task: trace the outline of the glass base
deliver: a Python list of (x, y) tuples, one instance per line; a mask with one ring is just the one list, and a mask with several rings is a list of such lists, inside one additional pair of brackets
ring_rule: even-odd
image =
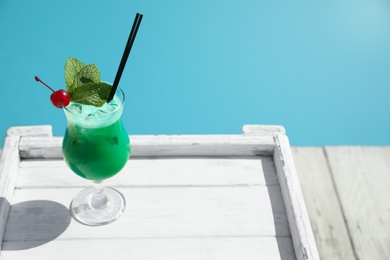
[(99, 226), (108, 224), (113, 222), (121, 217), (125, 211), (126, 203), (124, 196), (118, 191), (112, 188), (108, 187), (104, 187), (98, 188), (94, 187), (90, 187), (80, 191), (72, 201), (70, 205), (70, 211), (73, 218), (77, 221), (83, 224), (90, 226)]

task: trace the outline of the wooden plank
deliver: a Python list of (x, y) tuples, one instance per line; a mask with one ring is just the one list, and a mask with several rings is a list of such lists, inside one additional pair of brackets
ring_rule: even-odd
[[(254, 156), (265, 156), (273, 154), (274, 142), (271, 136), (256, 136), (234, 135), (160, 135), (156, 136), (130, 136), (132, 150), (131, 157), (178, 156), (182, 157), (189, 156), (194, 157), (198, 156), (209, 157), (217, 156), (221, 157), (225, 156), (239, 156), (243, 157)], [(43, 159), (58, 159), (62, 158), (62, 153), (61, 149), (62, 141), (62, 137), (25, 137), (21, 139), (19, 148), (21, 158), (26, 159), (42, 158)]]
[(348, 260), (356, 259), (352, 247), (350, 239), (341, 208), (333, 182), (329, 167), (324, 151), (322, 147), (292, 147), (292, 152), (307, 209), (314, 234), (320, 257), (323, 260)]
[(52, 126), (50, 125), (39, 125), (35, 126), (24, 126), (12, 127), (7, 130), (7, 136), (42, 136), (51, 137), (52, 135)]
[[(106, 182), (109, 185), (117, 187), (150, 186), (228, 186), (279, 185), (278, 182), (273, 159), (269, 157), (259, 157), (257, 158), (167, 158), (143, 159), (130, 159), (125, 167), (122, 171)], [(63, 160), (29, 160), (21, 162), (18, 181), (16, 185), (17, 188), (74, 187), (82, 187), (90, 184), (91, 182), (80, 177), (72, 172)]]
[(2, 239), (4, 235), (5, 231), (5, 225), (6, 225), (10, 208), (10, 203), (12, 203), (12, 199), (14, 190), (15, 183), (17, 178), (17, 173), (20, 161), (18, 148), (19, 142), (19, 136), (7, 136), (4, 141), (3, 146), (3, 151), (0, 157), (0, 238)]
[(310, 259), (317, 260), (319, 257), (309, 219), (300, 186), (291, 152), (289, 141), (287, 136), (283, 135), (274, 135), (276, 146), (274, 156), (275, 165), (285, 205), (292, 237), (297, 259), (302, 260)]
[(99, 240), (95, 239), (83, 240), (61, 240), (51, 241), (44, 244), (30, 241), (24, 242), (4, 242), (1, 260), (37, 259), (42, 260), (52, 260), (54, 252), (61, 252), (55, 255), (55, 260), (84, 259), (104, 260), (111, 259), (126, 259), (139, 260), (143, 259), (154, 260), (180, 260), (184, 259), (189, 260), (207, 259), (220, 260), (242, 259), (249, 260), (267, 259), (282, 260), (290, 260), (295, 259), (293, 247), (290, 238), (258, 237), (240, 237), (236, 238), (214, 237), (205, 237), (201, 238), (173, 238), (165, 239), (157, 238), (135, 239), (111, 239)]
[(286, 132), (284, 127), (279, 125), (244, 125), (242, 130), (242, 134), (247, 135), (265, 135), (272, 136), (278, 134), (285, 134)]
[(390, 259), (390, 205), (389, 200), (390, 194), (389, 190), (390, 184), (390, 147), (326, 147), (326, 152), (342, 207), (346, 217), (347, 224), (354, 248), (358, 259)]
[[(20, 169), (32, 179), (16, 188), (4, 241), (7, 249), (22, 252), (23, 245), (34, 245), (34, 249), (43, 249), (45, 245), (71, 242), (76, 246), (78, 242), (109, 241), (119, 246), (121, 240), (123, 249), (128, 241), (169, 241), (178, 240), (183, 241), (185, 247), (197, 245), (200, 240), (208, 239), (225, 243), (226, 239), (264, 239), (275, 251), (268, 257), (278, 259), (295, 259), (292, 248), (290, 229), (287, 221), (285, 205), (276, 177), (272, 159), (268, 158), (263, 162), (263, 157), (259, 160), (262, 167), (273, 168), (270, 179), (261, 168), (255, 172), (254, 158), (274, 155), (275, 143), (271, 135), (263, 136), (251, 135), (203, 135), (201, 136), (131, 136), (133, 150), (131, 162), (139, 163), (131, 168), (129, 174), (137, 165), (140, 170), (131, 181), (123, 178), (123, 182), (116, 182), (128, 200), (128, 208), (124, 216), (118, 221), (104, 227), (92, 228), (81, 225), (70, 218), (67, 207), (71, 199), (79, 190), (74, 188), (73, 181), (51, 187), (49, 183), (39, 183), (41, 175), (31, 176), (39, 172), (30, 170), (33, 165), (28, 162)], [(22, 137), (19, 146), (23, 159), (62, 159), (61, 146), (62, 138)], [(64, 176), (72, 172), (65, 170), (64, 164), (57, 171), (58, 161), (53, 163), (53, 170), (36, 167), (35, 171), (40, 169), (49, 180), (53, 174)], [(316, 259), (311, 252), (313, 248), (302, 246), (297, 255), (301, 255), (307, 259)], [(283, 164), (278, 171), (279, 177), (291, 171), (288, 161), (283, 159), (277, 163), (287, 162), (287, 167)], [(241, 257), (245, 255), (236, 249), (232, 253), (223, 255), (223, 259), (234, 259), (235, 253)], [(215, 259), (219, 251), (209, 250), (204, 258)], [(152, 180), (157, 174), (156, 168), (164, 174), (155, 184)], [(240, 157), (238, 161), (226, 165), (227, 158)], [(298, 220), (294, 219), (297, 231), (303, 231)], [(246, 254), (259, 250), (258, 245), (248, 249)], [(237, 174), (243, 174), (244, 180), (240, 180)], [(194, 239), (193, 243), (184, 243), (188, 239)], [(260, 258), (269, 256), (262, 251)], [(151, 258), (164, 255), (154, 253)], [(169, 157), (180, 157), (168, 162)], [(188, 167), (174, 168), (177, 164)], [(243, 171), (239, 169), (243, 166), (248, 168)], [(142, 177), (142, 171), (149, 173)], [(299, 241), (299, 245), (305, 244), (307, 240), (303, 242)], [(10, 258), (20, 256), (9, 254)], [(285, 143), (279, 147), (286, 149)], [(56, 182), (57, 176), (50, 181)], [(201, 247), (210, 246), (209, 242)], [(210, 157), (214, 160), (209, 161), (206, 157)], [(209, 164), (208, 167), (198, 165)], [(281, 241), (287, 241), (287, 246)], [(147, 165), (158, 162), (153, 166)], [(78, 247), (70, 246), (81, 251)], [(190, 161), (188, 157), (196, 159)], [(180, 244), (174, 242), (172, 246)]]
[(12, 201), (15, 185), (16, 180), (18, 176), (18, 171), (20, 162), (19, 149), (20, 137), (21, 135), (40, 136), (51, 136), (51, 126), (39, 126), (35, 127), (12, 127), (8, 129), (6, 137), (3, 144), (3, 151), (0, 155), (0, 238), (3, 239), (5, 232), (5, 226), (7, 222)]
[(266, 187), (217, 187), (191, 188), (187, 187), (171, 188), (123, 188), (119, 189), (127, 199), (127, 209), (121, 219), (109, 225), (95, 228), (82, 225), (73, 220), (69, 223), (70, 217), (67, 209), (72, 199), (80, 190), (72, 188), (64, 189), (25, 189), (15, 190), (14, 201), (10, 211), (5, 234), (3, 241), (41, 240), (51, 240), (60, 234), (60, 239), (92, 238), (99, 239), (130, 238), (173, 237), (207, 237), (234, 236), (249, 237), (256, 236), (289, 237), (290, 233), (283, 201), (281, 195), (280, 188), (276, 186)]

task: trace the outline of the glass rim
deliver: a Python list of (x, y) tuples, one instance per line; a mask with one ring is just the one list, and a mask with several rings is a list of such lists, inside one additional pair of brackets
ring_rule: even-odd
[[(125, 100), (125, 94), (123, 90), (119, 87), (116, 90), (115, 95), (113, 96), (117, 96), (117, 92), (120, 91), (122, 98), (120, 98), (121, 103), (120, 104), (116, 109), (106, 114), (98, 116), (94, 116), (94, 118), (101, 118), (111, 114), (115, 113), (123, 107)], [(68, 108), (70, 106), (68, 105), (67, 107), (63, 106), (62, 107), (66, 112), (72, 115), (79, 117), (86, 117), (86, 116), (76, 113), (72, 111)], [(111, 85), (112, 87), (112, 84), (111, 83), (102, 81), (103, 82)], [(73, 103), (76, 104), (87, 105), (75, 102)], [(109, 101), (112, 102), (112, 101), (113, 100)], [(72, 101), (71, 102), (72, 104)]]

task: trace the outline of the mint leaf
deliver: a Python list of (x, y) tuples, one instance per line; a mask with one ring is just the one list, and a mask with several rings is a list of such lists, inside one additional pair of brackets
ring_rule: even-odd
[(71, 97), (71, 101), (83, 104), (98, 106), (102, 106), (107, 100), (111, 90), (111, 86), (109, 84), (100, 82), (100, 73), (96, 65), (92, 64), (85, 66), (84, 63), (75, 58), (68, 58), (65, 65), (65, 76), (66, 86), (67, 90)]
[(71, 95), (71, 101), (79, 103), (89, 105), (93, 105), (99, 107), (103, 105), (106, 102), (111, 91), (111, 85), (101, 82), (91, 82), (79, 86), (79, 87), (75, 88), (74, 92)]
[(77, 75), (75, 79), (74, 85), (74, 89), (77, 88), (82, 85), (85, 84), (93, 82), (100, 82), (100, 73), (96, 65), (95, 64), (91, 64), (82, 68), (80, 71)]
[(77, 74), (81, 71), (83, 67), (85, 67), (84, 63), (75, 58), (68, 58), (65, 65), (64, 72), (65, 79), (67, 91), (69, 92), (73, 92), (73, 84), (75, 81)]

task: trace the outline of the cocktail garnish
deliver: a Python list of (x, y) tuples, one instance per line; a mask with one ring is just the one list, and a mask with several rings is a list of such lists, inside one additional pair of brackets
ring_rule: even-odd
[(81, 85), (75, 89), (72, 95), (72, 101), (75, 102), (83, 104), (90, 104), (98, 107), (103, 106), (111, 90), (111, 86), (109, 84), (102, 82), (97, 83), (91, 82), (92, 83), (87, 83)]
[(70, 97), (69, 93), (62, 89), (55, 91), (49, 86), (45, 83), (37, 76), (35, 76), (35, 79), (36, 81), (41, 83), (51, 90), (53, 92), (50, 97), (50, 99), (54, 106), (58, 108), (62, 108), (64, 106), (68, 106), (70, 102)]
[(67, 91), (70, 93), (71, 101), (83, 104), (92, 105), (99, 107), (103, 105), (106, 101), (109, 95), (112, 87), (108, 84), (100, 81), (100, 72), (95, 64), (86, 65), (82, 62), (75, 58), (68, 58), (65, 65), (64, 73)]
[(81, 71), (84, 66), (86, 65), (77, 59), (73, 58), (69, 58), (66, 60), (64, 72), (65, 76), (66, 89), (70, 92), (74, 91), (73, 90), (74, 81), (77, 76), (77, 74)]

